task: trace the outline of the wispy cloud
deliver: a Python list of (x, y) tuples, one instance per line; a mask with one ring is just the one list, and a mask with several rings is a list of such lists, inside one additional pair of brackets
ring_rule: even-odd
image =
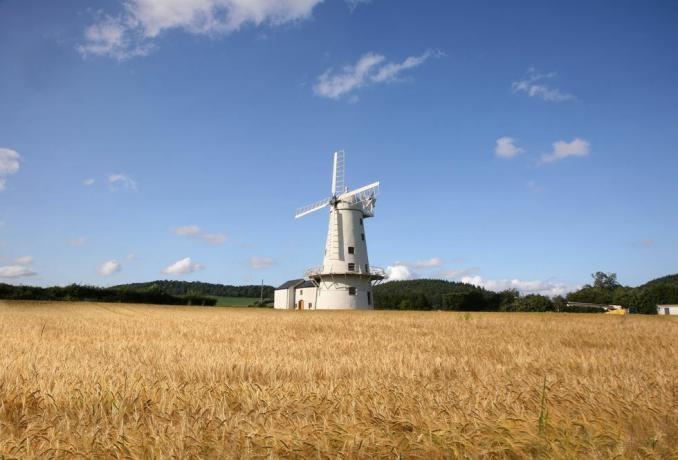
[(121, 267), (120, 263), (116, 260), (109, 260), (100, 265), (97, 271), (102, 276), (109, 276), (120, 271), (122, 267)]
[(431, 258), (419, 260), (411, 262), (403, 261), (396, 261), (394, 265), (403, 266), (420, 269), (423, 268), (429, 268), (441, 266), (445, 262), (441, 258), (437, 257), (431, 257)]
[(590, 152), (590, 142), (580, 138), (576, 138), (572, 141), (568, 142), (561, 140), (553, 143), (553, 148), (552, 152), (541, 155), (540, 163), (549, 163), (561, 160), (570, 157), (579, 157), (588, 156)]
[(256, 26), (265, 25), (272, 27), (303, 20), (310, 17), (314, 8), (324, 0), (123, 0), (124, 12), (118, 16), (105, 15), (98, 18), (95, 23), (85, 29), (83, 43), (76, 47), (83, 57), (92, 56), (105, 56), (120, 60), (147, 55), (155, 46), (157, 38), (164, 32), (171, 30), (182, 30), (196, 35), (217, 36), (233, 32), (248, 24)]
[(275, 260), (269, 257), (251, 256), (249, 263), (251, 268), (256, 269), (264, 269), (269, 268), (275, 265)]
[(196, 225), (187, 225), (189, 226), (184, 226), (176, 227), (173, 232), (177, 235), (184, 236), (194, 236), (199, 234), (200, 232), (200, 228)]
[(95, 179), (91, 178), (87, 178), (82, 181), (82, 184), (87, 187), (91, 186), (95, 183)]
[(108, 177), (108, 182), (110, 185), (112, 190), (116, 191), (121, 189), (129, 191), (137, 191), (137, 186), (134, 180), (129, 176), (125, 174), (118, 173), (114, 174), (110, 174)]
[(193, 263), (191, 257), (186, 257), (175, 262), (164, 269), (163, 272), (167, 274), (176, 275), (186, 274), (195, 272), (204, 268), (201, 264)]
[(203, 233), (198, 236), (199, 238), (208, 243), (214, 245), (219, 245), (223, 244), (226, 240), (226, 235), (221, 233)]
[(521, 80), (516, 81), (512, 83), (512, 88), (514, 93), (522, 93), (526, 94), (530, 97), (535, 97), (550, 102), (562, 102), (577, 99), (574, 95), (562, 92), (560, 89), (546, 85), (545, 81), (555, 78), (557, 75), (555, 72), (543, 74), (539, 73), (533, 68), (529, 68), (525, 77)]
[(4, 191), (6, 187), (6, 176), (9, 175), (14, 174), (20, 169), (20, 156), (16, 151), (6, 148), (0, 148), (0, 191)]
[(526, 151), (515, 144), (515, 139), (508, 137), (501, 137), (496, 140), (495, 153), (498, 157), (505, 158), (512, 158)]
[(337, 100), (359, 89), (369, 85), (397, 81), (405, 71), (418, 67), (432, 57), (438, 57), (444, 55), (439, 51), (430, 50), (418, 56), (412, 56), (399, 63), (386, 62), (386, 58), (382, 55), (370, 52), (365, 54), (354, 64), (345, 66), (339, 71), (330, 68), (318, 77), (317, 82), (312, 89), (316, 95)]
[(539, 185), (535, 182), (531, 180), (527, 182), (527, 187), (530, 191), (535, 193), (539, 193), (543, 191), (543, 187)]
[(73, 238), (68, 241), (69, 245), (76, 247), (80, 247), (85, 245), (87, 240), (88, 239), (84, 236), (80, 236), (80, 237)]
[(451, 269), (443, 271), (440, 277), (450, 280), (458, 280), (464, 277), (469, 276), (478, 271), (480, 269), (477, 267), (471, 267), (469, 268)]
[(14, 262), (15, 265), (19, 265), (23, 266), (32, 265), (34, 261), (33, 257), (31, 256), (24, 256), (17, 258)]
[(346, 0), (346, 3), (349, 8), (350, 11), (352, 12), (360, 6), (371, 2), (373, 0)]
[(7, 266), (0, 266), (0, 278), (12, 278), (27, 277), (36, 275), (37, 273), (23, 265), (11, 265)]
[(532, 280), (528, 281), (515, 278), (513, 279), (501, 279), (497, 280), (485, 279), (477, 275), (475, 276), (468, 276), (462, 277), (461, 282), (466, 283), (485, 288), (486, 289), (497, 292), (510, 289), (515, 289), (524, 294), (539, 294), (552, 297), (565, 294), (576, 289), (576, 287), (570, 287), (565, 284), (551, 281)]
[(199, 226), (195, 225), (190, 225), (186, 226), (182, 226), (174, 228), (173, 231), (176, 235), (182, 236), (186, 236), (195, 238), (200, 239), (210, 244), (215, 245), (220, 245), (224, 243), (227, 238), (226, 234), (222, 233), (208, 233), (202, 232)]

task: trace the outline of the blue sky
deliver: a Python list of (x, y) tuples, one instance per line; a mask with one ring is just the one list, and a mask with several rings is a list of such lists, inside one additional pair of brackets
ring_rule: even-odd
[(325, 211), (294, 221), (294, 209), (329, 195), (331, 152), (345, 149), (349, 187), (382, 181), (376, 216), (366, 224), (371, 264), (388, 268), (393, 278), (434, 277), (468, 281), (494, 289), (516, 287), (526, 292), (560, 293), (587, 282), (593, 270), (615, 271), (623, 284), (635, 285), (657, 276), (678, 271), (678, 84), (678, 3), (671, 1), (496, 1), (194, 0), (120, 0), (104, 2), (3, 0), (0, 11), (0, 281), (44, 285), (78, 283), (103, 285), (168, 278), (235, 284), (286, 281), (321, 261), (327, 222)]

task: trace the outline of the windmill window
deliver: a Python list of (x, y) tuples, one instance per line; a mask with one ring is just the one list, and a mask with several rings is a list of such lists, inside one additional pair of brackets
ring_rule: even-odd
[(367, 292), (367, 295), (368, 305), (371, 305), (372, 304), (371, 297), (371, 292)]
[(303, 290), (300, 290), (299, 293), (301, 295), (303, 295)]
[(348, 270), (351, 271), (355, 271), (355, 263), (348, 263)]
[(360, 221), (360, 225), (363, 226), (363, 220), (361, 217)]
[(369, 265), (367, 264), (365, 264), (365, 271), (369, 273)]
[(365, 241), (365, 234), (363, 233), (361, 234), (362, 240), (363, 241)]
[(356, 288), (354, 287), (349, 287), (348, 290), (349, 295), (356, 295)]
[(348, 247), (348, 253), (350, 254), (354, 254), (355, 252), (355, 248), (353, 247)]

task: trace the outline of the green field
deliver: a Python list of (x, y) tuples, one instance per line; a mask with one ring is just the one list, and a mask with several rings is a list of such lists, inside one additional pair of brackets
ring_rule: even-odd
[(240, 297), (232, 297), (214, 296), (217, 300), (217, 306), (247, 306), (252, 305), (259, 300), (258, 298)]

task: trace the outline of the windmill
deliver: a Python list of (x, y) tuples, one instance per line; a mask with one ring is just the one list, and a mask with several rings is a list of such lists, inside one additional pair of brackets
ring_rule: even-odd
[(343, 151), (334, 152), (333, 161), (331, 195), (325, 199), (297, 210), (295, 218), (300, 218), (324, 208), (329, 208), (329, 226), (322, 266), (309, 269), (304, 274), (318, 287), (316, 309), (373, 309), (372, 282), (384, 279), (384, 270), (369, 265), (365, 233), (364, 219), (374, 217), (374, 209), (379, 191), (379, 181), (350, 191), (345, 185), (345, 156)]

